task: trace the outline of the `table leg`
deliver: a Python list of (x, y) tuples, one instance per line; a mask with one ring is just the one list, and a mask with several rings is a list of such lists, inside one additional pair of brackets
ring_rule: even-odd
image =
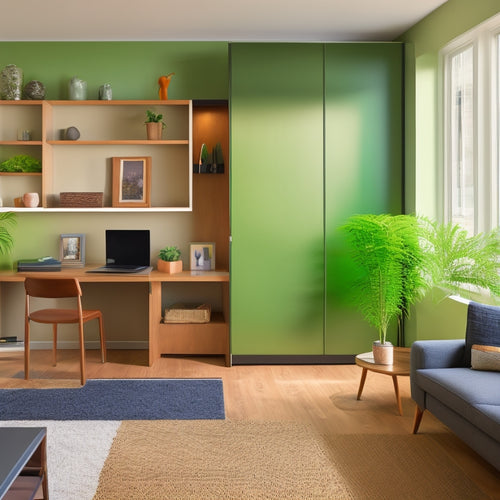
[(368, 370), (366, 368), (362, 368), (362, 371), (360, 383), (357, 396), (357, 400), (359, 400), (361, 399), (361, 395), (363, 390)]
[(399, 415), (402, 416), (403, 414), (401, 401), (397, 377), (396, 375), (392, 375), (396, 398), (398, 407)]

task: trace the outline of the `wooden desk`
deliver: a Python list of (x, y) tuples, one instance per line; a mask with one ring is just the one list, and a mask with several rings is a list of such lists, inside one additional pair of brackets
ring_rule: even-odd
[[(121, 274), (97, 273), (86, 273), (88, 269), (98, 268), (98, 264), (79, 268), (64, 268), (60, 271), (50, 272), (28, 272), (0, 271), (0, 282), (22, 282), (28, 276), (52, 278), (56, 277), (75, 277), (82, 283), (149, 283), (149, 324), (148, 329), (149, 351), (149, 363), (150, 367), (163, 354), (224, 355), (226, 366), (230, 366), (229, 331), (229, 273), (225, 271), (185, 271), (171, 275), (154, 270), (148, 274), (132, 273)], [(202, 324), (162, 324), (162, 285), (165, 283), (220, 283), (222, 287), (222, 311), (213, 313), (210, 323)]]
[(48, 499), (47, 463), (46, 458), (46, 428), (16, 427), (2, 427), (0, 431), (0, 441), (2, 445), (0, 451), (0, 498), (6, 499), (33, 498), (42, 484), (43, 498)]

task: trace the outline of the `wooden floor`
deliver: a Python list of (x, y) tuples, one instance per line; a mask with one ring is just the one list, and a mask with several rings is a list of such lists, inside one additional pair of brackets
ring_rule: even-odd
[[(410, 433), (416, 404), (410, 399), (409, 377), (399, 377), (404, 416), (399, 416), (391, 377), (369, 371), (361, 401), (356, 400), (362, 368), (355, 365), (316, 365), (242, 366), (224, 367), (223, 358), (200, 357), (196, 358), (166, 357), (157, 361), (152, 367), (147, 367), (147, 351), (108, 351), (108, 363), (100, 364), (98, 351), (87, 351), (87, 378), (223, 378), (226, 418), (233, 420), (297, 421), (312, 424), (322, 432), (341, 433)], [(79, 386), (79, 370), (78, 351), (59, 350), (57, 367), (51, 366), (51, 351), (31, 351), (31, 381), (24, 381), (23, 352), (0, 352), (0, 388), (26, 387), (58, 387)], [(490, 498), (500, 499), (500, 473), (483, 460), (427, 411), (420, 427), (420, 433), (447, 435), (439, 441), (446, 446), (446, 451), (461, 468)]]

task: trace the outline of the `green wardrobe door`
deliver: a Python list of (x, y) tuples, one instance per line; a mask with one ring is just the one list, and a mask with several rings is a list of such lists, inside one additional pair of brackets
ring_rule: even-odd
[(343, 302), (342, 286), (347, 283), (343, 248), (338, 236), (338, 227), (351, 215), (357, 213), (402, 213), (403, 167), (403, 149), (402, 145), (403, 123), (403, 45), (398, 43), (357, 43), (353, 44), (326, 44), (325, 49), (325, 230), (326, 252), (326, 317), (325, 340), (327, 354), (351, 354), (371, 350), (371, 342), (378, 338), (377, 331), (367, 325), (358, 313), (351, 311)]
[(230, 45), (231, 181), (231, 346), (233, 355), (280, 354), (323, 354), (323, 310), (324, 268), (323, 245), (323, 44), (238, 44)]

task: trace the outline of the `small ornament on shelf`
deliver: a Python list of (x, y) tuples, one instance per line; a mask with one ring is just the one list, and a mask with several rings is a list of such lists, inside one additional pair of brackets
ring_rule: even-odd
[(168, 98), (168, 87), (170, 84), (172, 76), (176, 74), (172, 72), (167, 75), (161, 76), (158, 81), (159, 87), (160, 85), (159, 92), (159, 99), (162, 100), (167, 100)]
[(20, 100), (21, 98), (23, 81), (23, 73), (22, 69), (13, 64), (9, 64), (0, 73), (0, 99), (9, 100)]

